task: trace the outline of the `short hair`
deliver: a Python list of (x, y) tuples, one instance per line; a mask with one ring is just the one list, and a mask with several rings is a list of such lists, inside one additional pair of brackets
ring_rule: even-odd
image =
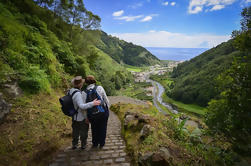
[(92, 84), (96, 83), (95, 77), (92, 75), (88, 75), (85, 79), (85, 83), (89, 85)]

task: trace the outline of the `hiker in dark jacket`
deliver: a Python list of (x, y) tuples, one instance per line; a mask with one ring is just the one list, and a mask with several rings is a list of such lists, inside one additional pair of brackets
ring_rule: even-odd
[(106, 133), (107, 129), (107, 125), (109, 114), (109, 110), (110, 104), (108, 98), (104, 89), (102, 86), (96, 86), (96, 81), (94, 77), (90, 75), (85, 78), (85, 83), (88, 85), (86, 89), (87, 92), (92, 89), (96, 88), (97, 94), (100, 96), (101, 100), (101, 105), (103, 105), (105, 109), (105, 113), (98, 117), (88, 117), (89, 120), (91, 124), (92, 138), (93, 148), (95, 148), (99, 146), (101, 148), (105, 145)]
[(81, 76), (77, 76), (72, 80), (73, 88), (70, 89), (69, 94), (71, 95), (74, 93), (72, 92), (78, 91), (72, 97), (74, 107), (78, 112), (73, 116), (72, 123), (72, 149), (76, 149), (78, 144), (79, 138), (80, 136), (81, 144), (81, 149), (85, 149), (86, 148), (87, 138), (88, 136), (89, 122), (87, 118), (86, 108), (87, 109), (101, 104), (101, 101), (95, 99), (94, 101), (87, 103), (85, 103), (85, 99), (82, 97), (86, 97), (86, 94), (82, 94), (81, 89), (83, 87), (84, 81)]

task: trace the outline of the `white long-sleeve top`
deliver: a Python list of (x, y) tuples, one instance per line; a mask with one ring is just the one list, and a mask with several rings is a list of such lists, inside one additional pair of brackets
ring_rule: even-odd
[[(79, 92), (76, 92), (72, 98), (74, 106), (74, 108), (79, 112), (73, 116), (73, 120), (78, 121), (82, 121), (87, 118), (87, 114), (86, 109), (90, 108), (94, 106), (94, 103), (92, 102), (85, 103), (86, 99), (86, 93), (79, 90)], [(69, 93), (71, 96), (73, 92), (79, 89), (74, 88), (71, 88), (69, 92)]]
[[(97, 86), (96, 90), (98, 94), (108, 107), (109, 109), (110, 107), (110, 103), (105, 91), (103, 87), (101, 86)], [(91, 84), (89, 85), (88, 85), (86, 89), (89, 90), (94, 88), (95, 86), (95, 84)], [(85, 100), (86, 98), (86, 92), (85, 94)]]

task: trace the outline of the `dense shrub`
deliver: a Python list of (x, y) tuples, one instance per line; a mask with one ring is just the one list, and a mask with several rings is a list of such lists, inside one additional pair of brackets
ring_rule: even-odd
[(40, 91), (49, 92), (50, 92), (51, 88), (50, 89), (50, 84), (48, 80), (47, 74), (37, 66), (30, 66), (29, 70), (27, 71), (26, 72), (24, 76), (22, 76), (19, 84), (21, 88), (28, 92), (32, 93), (36, 93)]

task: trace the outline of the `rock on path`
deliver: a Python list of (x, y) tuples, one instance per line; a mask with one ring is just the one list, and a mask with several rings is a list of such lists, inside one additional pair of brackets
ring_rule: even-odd
[(87, 148), (84, 150), (79, 149), (73, 150), (71, 149), (71, 145), (65, 149), (61, 152), (60, 151), (49, 166), (102, 166), (106, 165), (115, 166), (130, 166), (130, 159), (127, 155), (125, 151), (125, 143), (122, 137), (121, 136), (121, 124), (117, 116), (111, 111), (110, 112), (110, 116), (108, 122), (108, 127), (107, 132), (106, 143), (103, 149), (92, 149), (91, 137), (90, 128), (89, 130), (89, 134), (87, 142)]

